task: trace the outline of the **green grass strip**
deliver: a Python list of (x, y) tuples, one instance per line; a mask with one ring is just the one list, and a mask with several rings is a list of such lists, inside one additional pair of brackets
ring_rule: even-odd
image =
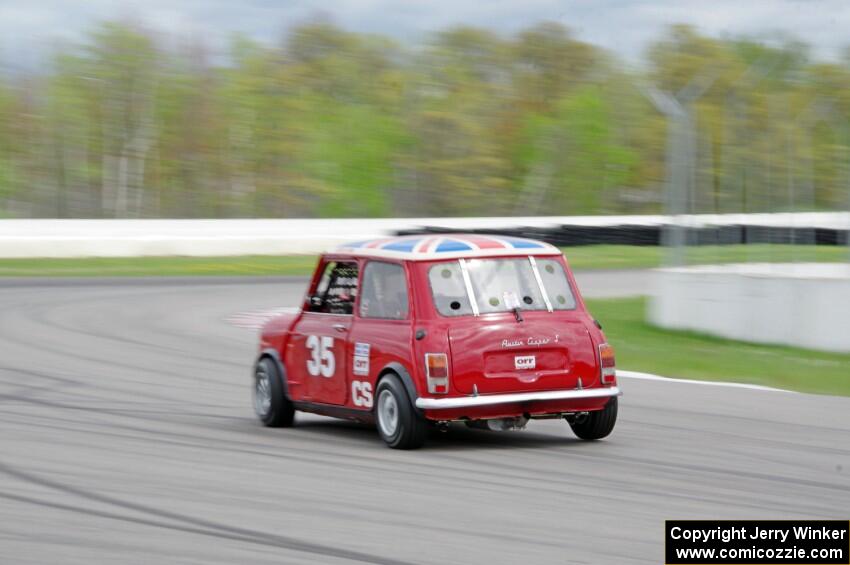
[(641, 298), (626, 299), (586, 300), (593, 315), (602, 323), (606, 336), (615, 349), (617, 364), (621, 368), (679, 378), (748, 383), (806, 392), (843, 395), (850, 395), (850, 355), (821, 352), (798, 348), (752, 344), (712, 337), (698, 333), (666, 330), (651, 326), (645, 320), (646, 300)]

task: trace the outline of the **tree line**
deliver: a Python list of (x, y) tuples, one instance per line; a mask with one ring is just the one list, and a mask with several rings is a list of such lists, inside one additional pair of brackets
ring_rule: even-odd
[[(137, 23), (102, 22), (81, 43), (58, 47), (43, 68), (0, 74), (0, 217), (346, 217), (658, 213), (664, 209), (666, 183), (685, 183), (688, 212), (749, 212), (800, 209), (846, 209), (850, 202), (849, 146), (850, 72), (849, 60), (819, 61), (798, 41), (763, 44), (746, 39), (708, 37), (687, 26), (673, 26), (648, 49), (644, 64), (629, 67), (611, 53), (575, 38), (565, 26), (544, 22), (507, 37), (477, 27), (456, 27), (435, 33), (419, 45), (403, 45), (380, 35), (353, 33), (326, 21), (310, 21), (291, 30), (278, 46), (234, 36), (226, 56), (215, 54), (200, 40), (177, 46)], [(659, 99), (680, 99), (698, 90), (683, 107), (684, 137), (672, 137), (671, 121)], [(684, 176), (669, 179), (672, 159), (684, 160)]]

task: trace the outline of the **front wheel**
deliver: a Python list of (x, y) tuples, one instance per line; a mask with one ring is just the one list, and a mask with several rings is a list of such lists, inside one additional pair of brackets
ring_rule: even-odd
[(255, 368), (254, 383), (254, 405), (257, 416), (266, 427), (289, 427), (293, 425), (295, 408), (283, 392), (282, 377), (275, 363), (269, 358), (265, 357), (258, 362)]
[(387, 375), (380, 383), (377, 389), (375, 415), (378, 432), (381, 438), (390, 447), (396, 449), (415, 449), (421, 447), (425, 442), (427, 430), (426, 421), (417, 414), (399, 378), (394, 375)]
[(584, 440), (595, 440), (603, 438), (609, 435), (613, 429), (617, 420), (618, 404), (618, 398), (613, 396), (602, 410), (591, 412), (582, 420), (570, 422), (570, 426), (577, 437)]

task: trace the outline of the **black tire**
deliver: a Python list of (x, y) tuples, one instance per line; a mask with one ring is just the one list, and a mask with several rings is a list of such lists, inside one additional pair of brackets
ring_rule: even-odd
[(608, 436), (614, 428), (616, 423), (618, 410), (618, 398), (613, 396), (602, 410), (591, 412), (584, 419), (579, 422), (571, 422), (570, 425), (576, 436), (584, 440), (597, 440)]
[[(257, 364), (255, 368), (253, 392), (255, 412), (262, 423), (268, 427), (289, 427), (293, 425), (295, 409), (291, 402), (284, 393), (282, 378), (277, 366), (270, 358), (264, 357)], [(264, 402), (262, 397), (266, 394), (261, 386), (267, 386), (268, 401)], [(267, 385), (260, 385), (263, 381)]]
[[(399, 449), (417, 449), (425, 443), (427, 432), (427, 425), (426, 420), (417, 414), (407, 393), (398, 376), (392, 374), (384, 377), (378, 385), (375, 397), (375, 406), (374, 410), (378, 432), (381, 438), (390, 448)], [(396, 417), (388, 416), (387, 421), (383, 421), (390, 406), (394, 407)], [(392, 403), (382, 409), (382, 402)]]

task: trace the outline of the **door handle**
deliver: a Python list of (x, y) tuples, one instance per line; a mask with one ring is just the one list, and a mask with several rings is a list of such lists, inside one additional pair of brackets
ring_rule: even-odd
[(334, 329), (340, 332), (343, 332), (347, 330), (347, 327), (343, 324), (337, 323), (332, 326)]

